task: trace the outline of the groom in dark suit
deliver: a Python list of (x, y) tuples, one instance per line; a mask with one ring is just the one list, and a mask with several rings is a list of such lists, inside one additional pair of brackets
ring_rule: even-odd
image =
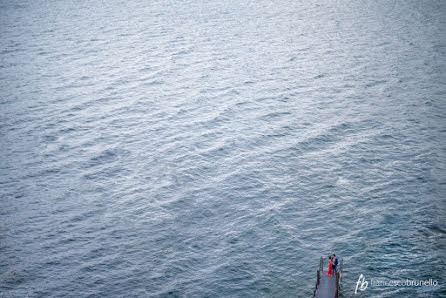
[(336, 275), (337, 271), (338, 260), (335, 254), (332, 254), (332, 258), (333, 262), (332, 265), (333, 275)]

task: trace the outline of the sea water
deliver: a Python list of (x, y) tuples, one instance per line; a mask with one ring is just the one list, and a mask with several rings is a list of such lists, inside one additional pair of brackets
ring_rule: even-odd
[[(321, 256), (326, 259), (333, 252), (343, 261), (342, 296), (352, 297), (356, 291), (365, 297), (445, 297), (446, 235), (446, 110), (446, 1), (295, 1), (285, 0), (109, 1), (1, 0), (0, 11), (0, 297), (311, 297)], [(372, 286), (372, 279), (395, 280), (437, 280), (438, 287)], [(356, 287), (361, 273), (369, 287)]]

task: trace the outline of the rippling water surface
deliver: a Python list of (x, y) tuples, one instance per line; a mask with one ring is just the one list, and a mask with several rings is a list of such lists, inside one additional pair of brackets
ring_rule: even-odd
[(114, 1), (23, 1), (1, 0), (0, 9), (0, 297), (135, 297), (139, 296), (186, 297), (311, 297), (320, 256), (335, 252), (344, 259), (343, 297), (353, 296), (359, 273), (371, 278), (404, 279), (436, 279), (440, 285), (436, 289), (369, 286), (362, 297), (446, 297), (445, 273), (446, 259), (446, 109), (446, 2), (440, 1), (329, 1), (317, 3), (285, 0), (253, 1)]

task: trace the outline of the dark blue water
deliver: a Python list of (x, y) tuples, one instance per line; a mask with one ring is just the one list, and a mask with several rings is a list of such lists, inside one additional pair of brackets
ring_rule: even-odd
[[(320, 256), (334, 252), (344, 260), (343, 297), (353, 297), (359, 274), (364, 274), (370, 285), (357, 297), (446, 297), (446, 100), (446, 1), (329, 1), (317, 3), (284, 0), (270, 1), (99, 1), (24, 1), (0, 0), (0, 297), (311, 297)], [(437, 279), (437, 288), (370, 286), (371, 279)]]

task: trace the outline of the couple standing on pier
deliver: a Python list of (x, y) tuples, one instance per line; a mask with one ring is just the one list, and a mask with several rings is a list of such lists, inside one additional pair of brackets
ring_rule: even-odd
[(335, 254), (332, 254), (329, 258), (328, 274), (329, 276), (333, 276), (333, 272), (336, 276), (338, 261), (338, 259), (337, 259)]

